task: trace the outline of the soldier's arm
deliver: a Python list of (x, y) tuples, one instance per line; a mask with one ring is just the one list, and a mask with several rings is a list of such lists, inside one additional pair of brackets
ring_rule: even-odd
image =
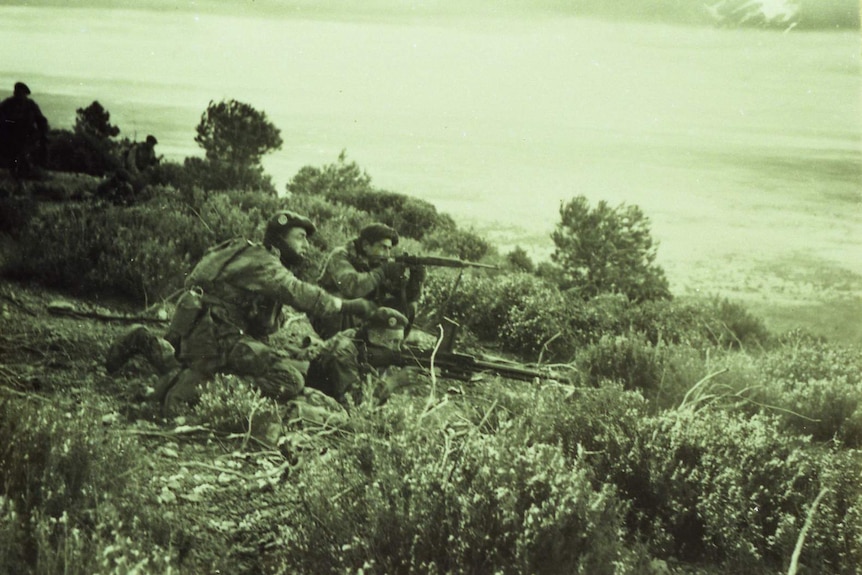
[(348, 259), (346, 252), (336, 251), (332, 255), (327, 266), (327, 271), (337, 287), (339, 293), (348, 298), (354, 298), (363, 297), (375, 290), (385, 277), (382, 269), (377, 268), (367, 272), (359, 272)]
[(40, 108), (36, 103), (31, 101), (33, 105), (34, 118), (37, 128), (42, 136), (45, 137), (48, 132), (48, 122), (46, 117), (42, 113)]
[(276, 257), (261, 246), (250, 247), (250, 253), (229, 265), (226, 271), (234, 284), (238, 287), (270, 297), (298, 310), (314, 316), (332, 315), (341, 312), (342, 300), (330, 294), (318, 286), (302, 281), (282, 265)]

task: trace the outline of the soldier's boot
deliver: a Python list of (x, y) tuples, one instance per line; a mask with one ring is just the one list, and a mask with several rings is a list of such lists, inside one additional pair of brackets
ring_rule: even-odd
[(154, 369), (161, 375), (166, 374), (179, 365), (174, 357), (174, 349), (168, 342), (152, 333), (146, 326), (137, 324), (130, 327), (126, 332), (113, 342), (108, 351), (105, 366), (108, 373), (112, 374), (118, 372), (129, 360), (138, 355), (143, 356)]
[(158, 390), (157, 394), (164, 393), (163, 412), (164, 416), (171, 418), (188, 415), (193, 407), (199, 400), (202, 390), (202, 385), (209, 379), (207, 375), (189, 368), (185, 368), (177, 372), (162, 389)]

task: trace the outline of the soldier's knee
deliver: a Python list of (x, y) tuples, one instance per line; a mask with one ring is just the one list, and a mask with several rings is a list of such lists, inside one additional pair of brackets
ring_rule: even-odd
[(299, 369), (288, 361), (283, 361), (275, 363), (270, 371), (256, 379), (257, 384), (262, 393), (281, 402), (288, 401), (294, 399), (301, 394), (305, 386), (304, 376)]

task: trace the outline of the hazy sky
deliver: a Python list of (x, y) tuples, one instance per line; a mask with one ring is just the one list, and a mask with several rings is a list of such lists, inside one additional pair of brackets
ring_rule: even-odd
[(293, 13), (307, 17), (360, 17), (365, 15), (378, 17), (383, 14), (419, 17), (457, 15), (510, 15), (514, 13), (559, 13), (573, 15), (591, 15), (617, 19), (654, 20), (675, 23), (696, 23), (738, 26), (762, 26), (767, 18), (777, 27), (789, 22), (800, 28), (837, 28), (859, 27), (860, 11), (858, 0), (709, 0), (705, 2), (698, 0), (0, 0), (2, 5), (41, 6), (65, 6), (204, 11), (209, 12), (222, 11), (239, 15), (259, 15), (266, 12)]

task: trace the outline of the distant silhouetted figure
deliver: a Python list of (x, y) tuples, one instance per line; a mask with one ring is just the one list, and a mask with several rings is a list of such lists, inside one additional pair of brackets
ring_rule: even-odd
[(127, 170), (133, 175), (137, 175), (146, 170), (159, 164), (160, 158), (156, 154), (154, 148), (158, 141), (154, 136), (148, 135), (145, 142), (140, 143), (136, 142), (131, 145), (126, 154), (125, 159), (125, 165)]
[(30, 90), (25, 83), (16, 82), (12, 96), (0, 102), (0, 154), (7, 163), (13, 176), (17, 178), (25, 178), (32, 175), (34, 164), (38, 161), (43, 162), (47, 151), (48, 122), (36, 102), (29, 98)]

